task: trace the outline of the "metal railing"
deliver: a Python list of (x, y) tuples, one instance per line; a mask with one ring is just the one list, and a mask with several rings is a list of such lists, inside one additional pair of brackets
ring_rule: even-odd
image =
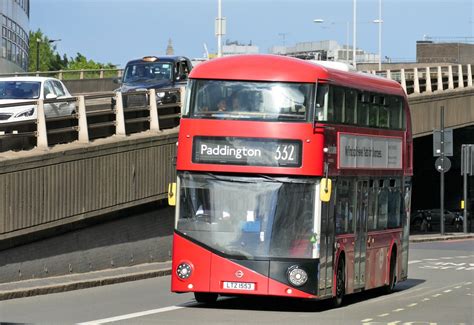
[(23, 76), (30, 76), (53, 77), (62, 80), (102, 79), (107, 78), (121, 78), (123, 74), (123, 69), (117, 69), (92, 69), (70, 70), (45, 71), (27, 72), (4, 73), (0, 74), (0, 77)]
[(367, 72), (390, 79), (394, 80), (400, 83), (402, 87), (408, 95), (426, 93), (430, 93), (439, 91), (459, 89), (468, 87), (473, 88), (473, 73), (471, 64), (464, 65), (458, 64), (460, 65), (455, 65), (427, 67), (419, 68), (415, 67), (407, 69), (375, 71), (377, 70), (365, 71)]
[[(181, 113), (181, 107), (184, 96), (184, 88), (164, 89), (159, 91), (173, 91), (179, 93), (176, 102), (167, 104), (157, 103), (156, 90), (127, 93), (113, 92), (91, 95), (78, 96), (67, 99), (52, 99), (27, 101), (11, 104), (1, 104), (0, 108), (16, 106), (35, 105), (38, 118), (30, 120), (0, 123), (0, 152), (11, 150), (27, 150), (35, 147), (46, 150), (51, 146), (62, 143), (69, 143), (75, 141), (82, 143), (89, 143), (92, 139), (104, 138), (112, 136), (122, 136), (147, 131), (158, 132), (178, 126)], [(54, 103), (63, 103), (66, 102), (76, 102), (74, 113), (67, 116), (46, 117), (44, 105)], [(124, 98), (126, 98), (127, 105), (124, 105)], [(135, 101), (128, 100), (133, 97)]]

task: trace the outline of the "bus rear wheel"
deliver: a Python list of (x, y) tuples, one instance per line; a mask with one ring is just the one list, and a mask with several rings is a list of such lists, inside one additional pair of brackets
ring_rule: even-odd
[(390, 260), (390, 265), (389, 282), (387, 286), (385, 288), (385, 292), (388, 294), (393, 292), (395, 286), (396, 280), (396, 257), (396, 253), (392, 253)]
[(219, 295), (215, 293), (201, 292), (195, 292), (194, 295), (196, 301), (200, 303), (213, 303), (217, 301), (218, 296)]
[(343, 297), (345, 292), (345, 266), (344, 259), (341, 259), (338, 264), (338, 266), (336, 274), (336, 294), (334, 298), (333, 299), (333, 304), (335, 308), (337, 308), (341, 306), (343, 301)]

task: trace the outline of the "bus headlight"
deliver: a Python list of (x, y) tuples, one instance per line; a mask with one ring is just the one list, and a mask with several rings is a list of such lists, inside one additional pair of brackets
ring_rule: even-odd
[(303, 269), (296, 265), (292, 265), (294, 266), (289, 267), (287, 272), (287, 276), (290, 283), (294, 286), (298, 287), (303, 285), (307, 282), (308, 278), (308, 276), (307, 272)]
[(185, 262), (181, 263), (180, 263), (177, 268), (176, 271), (177, 276), (181, 279), (184, 280), (188, 279), (191, 275), (192, 273), (192, 269), (191, 265)]

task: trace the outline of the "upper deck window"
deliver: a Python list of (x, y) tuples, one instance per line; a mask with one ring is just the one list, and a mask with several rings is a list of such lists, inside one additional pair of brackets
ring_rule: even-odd
[(349, 88), (325, 84), (319, 84), (317, 88), (316, 109), (315, 117), (317, 121), (326, 121), (332, 123), (338, 123), (369, 127), (396, 129), (404, 129), (406, 126), (404, 121), (403, 106), (403, 101), (401, 97), (392, 95), (370, 92)]
[[(308, 121), (307, 117), (311, 106), (314, 84), (304, 83), (263, 82), (245, 81), (202, 80), (192, 80), (190, 83), (190, 115), (195, 118), (216, 118), (233, 119), (281, 121)], [(185, 112), (186, 116), (189, 112)]]

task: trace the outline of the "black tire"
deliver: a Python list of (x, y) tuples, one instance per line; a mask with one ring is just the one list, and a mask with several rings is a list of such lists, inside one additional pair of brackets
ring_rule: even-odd
[(344, 294), (345, 294), (345, 264), (344, 259), (340, 259), (339, 263), (338, 264), (336, 275), (336, 294), (334, 298), (333, 299), (333, 304), (335, 308), (342, 306)]
[(217, 302), (218, 294), (214, 293), (202, 292), (195, 292), (194, 295), (196, 301), (200, 303), (204, 303), (208, 304)]
[(390, 259), (390, 266), (389, 283), (385, 288), (385, 292), (388, 294), (393, 292), (395, 286), (396, 280), (395, 267), (396, 269), (396, 262), (397, 256), (396, 258), (396, 253), (392, 253), (392, 255)]

